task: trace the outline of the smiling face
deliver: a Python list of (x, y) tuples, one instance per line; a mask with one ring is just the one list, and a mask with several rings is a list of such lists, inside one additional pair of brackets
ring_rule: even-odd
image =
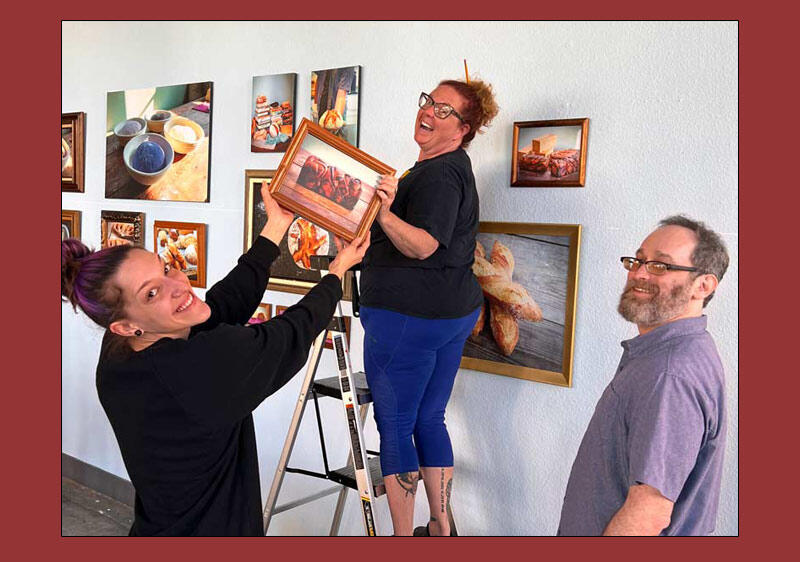
[[(460, 146), (463, 138), (469, 130), (469, 126), (462, 123), (456, 115), (452, 114), (445, 119), (441, 119), (435, 116), (433, 106), (419, 109), (415, 123), (414, 138), (420, 148), (419, 160), (428, 159), (454, 150)], [(439, 86), (430, 93), (430, 97), (438, 103), (446, 103), (450, 105), (462, 115), (467, 101), (453, 88), (449, 86)]]
[[(702, 300), (707, 295), (702, 285), (705, 276), (692, 277), (692, 272), (671, 270), (660, 276), (649, 274), (644, 266), (628, 272), (627, 283), (619, 301), (618, 311), (627, 320), (637, 324), (641, 335), (661, 325), (683, 318), (702, 314)], [(636, 253), (636, 257), (644, 261), (655, 260), (675, 265), (692, 266), (691, 255), (696, 244), (695, 235), (688, 229), (675, 225), (659, 228), (647, 237)]]
[(113, 323), (110, 327), (113, 332), (125, 336), (132, 336), (137, 329), (143, 332), (142, 340), (150, 342), (162, 337), (181, 338), (188, 336), (190, 328), (207, 320), (210, 315), (210, 307), (195, 295), (186, 275), (176, 268), (166, 266), (156, 254), (143, 250), (131, 251), (127, 259), (123, 262), (114, 278), (114, 284), (122, 290), (124, 306), (123, 319)]

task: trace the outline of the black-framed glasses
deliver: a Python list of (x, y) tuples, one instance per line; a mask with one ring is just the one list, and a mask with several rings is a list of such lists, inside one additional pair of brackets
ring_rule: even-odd
[(428, 94), (424, 92), (421, 92), (418, 103), (420, 108), (424, 109), (433, 105), (434, 115), (438, 118), (445, 119), (452, 114), (456, 116), (463, 123), (465, 123), (464, 118), (449, 104), (442, 102), (437, 102)]
[(670, 264), (655, 260), (646, 261), (635, 257), (621, 257), (620, 260), (626, 270), (632, 271), (636, 271), (641, 265), (645, 266), (647, 272), (653, 275), (662, 275), (672, 270), (695, 272), (699, 269), (695, 267), (682, 266)]

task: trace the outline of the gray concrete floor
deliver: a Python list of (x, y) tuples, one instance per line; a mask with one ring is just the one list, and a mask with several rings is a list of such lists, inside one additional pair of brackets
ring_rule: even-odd
[(61, 514), (62, 536), (127, 536), (133, 521), (133, 508), (114, 499), (97, 492), (70, 479), (62, 477), (62, 491)]

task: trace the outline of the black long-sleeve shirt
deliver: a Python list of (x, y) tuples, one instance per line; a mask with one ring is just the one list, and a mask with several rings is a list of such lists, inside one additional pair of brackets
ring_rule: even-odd
[(187, 340), (163, 338), (140, 352), (114, 352), (109, 333), (104, 339), (97, 370), (96, 383), (100, 400), (113, 428), (129, 475), (136, 492), (132, 535), (263, 535), (262, 510), (254, 425), (251, 413), (262, 401), (292, 378), (306, 361), (314, 338), (327, 326), (342, 292), (338, 277), (329, 274), (302, 299), (279, 316), (258, 325), (243, 326), (258, 305), (268, 282), (269, 267), (280, 251), (272, 242), (260, 236), (229, 274), (207, 291), (206, 300), (212, 310), (209, 320), (193, 328)]

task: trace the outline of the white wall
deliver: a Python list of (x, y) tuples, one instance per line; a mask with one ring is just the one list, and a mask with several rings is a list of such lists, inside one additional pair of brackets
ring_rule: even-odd
[[(620, 340), (634, 336), (634, 328), (615, 313), (624, 275), (617, 256), (632, 252), (660, 218), (682, 211), (701, 219), (723, 235), (731, 254), (731, 266), (707, 312), (726, 369), (729, 429), (717, 534), (738, 535), (738, 342), (737, 23), (592, 22), (350, 23), (171, 23), (62, 23), (62, 112), (87, 112), (86, 193), (62, 195), (62, 208), (83, 210), (83, 240), (99, 245), (100, 209), (145, 211), (148, 248), (152, 246), (153, 220), (184, 220), (209, 223), (208, 278), (213, 283), (235, 263), (242, 246), (244, 169), (277, 167), (280, 157), (249, 153), (248, 132), (252, 75), (298, 72), (297, 117), (308, 116), (310, 70), (361, 64), (362, 76), (360, 147), (401, 171), (413, 164), (417, 151), (411, 135), (419, 90), (432, 90), (440, 79), (463, 76), (463, 63), (493, 84), (502, 110), (493, 127), (470, 148), (481, 200), (481, 219), (487, 221), (578, 223), (583, 224), (573, 384), (569, 389), (465, 370), (458, 377), (447, 415), (457, 466), (453, 503), (462, 535), (550, 535), (556, 531), (564, 490), (574, 456), (597, 399), (612, 376), (621, 353)], [(104, 200), (105, 95), (107, 91), (212, 80), (214, 86), (210, 204)], [(62, 451), (120, 476), (127, 477), (112, 431), (99, 404), (93, 382), (100, 334), (87, 319), (62, 305)], [(582, 189), (522, 189), (509, 187), (512, 122), (571, 117), (590, 117), (586, 188)], [(265, 499), (301, 384), (299, 376), (255, 411)], [(270, 534), (326, 534), (333, 508), (333, 497), (275, 517)], [(311, 408), (294, 456), (298, 466), (321, 468)], [(344, 464), (346, 442), (337, 402), (324, 403), (329, 443), (340, 443), (334, 463)], [(281, 499), (291, 499), (321, 486), (308, 478), (289, 475)], [(361, 534), (360, 514), (351, 495), (342, 526), (343, 534)], [(361, 368), (362, 332), (357, 322), (352, 344), (354, 367)], [(385, 499), (377, 501), (382, 534), (391, 533)], [(269, 291), (264, 301), (290, 305), (297, 296)], [(326, 350), (322, 366), (333, 375), (334, 360)], [(428, 518), (421, 492), (416, 521)], [(374, 423), (369, 424), (370, 446), (378, 447)]]

